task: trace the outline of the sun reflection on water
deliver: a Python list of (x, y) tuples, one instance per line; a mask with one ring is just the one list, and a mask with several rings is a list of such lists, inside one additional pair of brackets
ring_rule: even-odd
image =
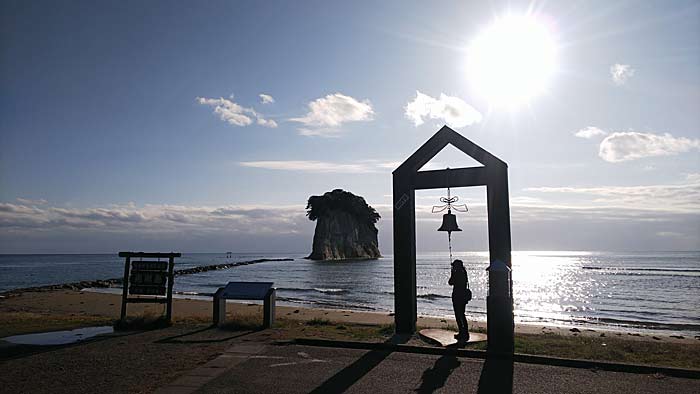
[(598, 283), (590, 279), (582, 278), (578, 273), (582, 265), (580, 257), (590, 255), (590, 253), (582, 252), (515, 252), (512, 259), (513, 269), (515, 314), (522, 320), (529, 320), (536, 318), (566, 320), (574, 313), (587, 310), (588, 298), (593, 294), (598, 293)]

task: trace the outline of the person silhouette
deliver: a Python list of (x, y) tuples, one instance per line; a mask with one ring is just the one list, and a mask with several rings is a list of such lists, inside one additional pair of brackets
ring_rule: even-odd
[(452, 302), (459, 333), (454, 336), (457, 339), (465, 342), (469, 340), (468, 324), (465, 314), (465, 310), (468, 300), (467, 294), (469, 291), (467, 285), (468, 282), (467, 273), (462, 261), (456, 258), (451, 265), (451, 275), (448, 282), (449, 285), (453, 286), (452, 293)]

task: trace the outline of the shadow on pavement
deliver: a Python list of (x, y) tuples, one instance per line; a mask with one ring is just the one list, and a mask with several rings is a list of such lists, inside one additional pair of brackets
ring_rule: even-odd
[(513, 359), (509, 357), (497, 357), (489, 355), (483, 365), (479, 381), (478, 390), (478, 394), (508, 394), (512, 393), (513, 383)]
[(158, 343), (181, 344), (186, 343), (190, 344), (197, 343), (212, 343), (225, 342), (237, 338), (252, 334), (256, 332), (261, 331), (261, 329), (247, 331), (236, 333), (236, 335), (229, 336), (222, 338), (194, 339), (181, 339), (183, 338), (191, 336), (210, 330), (215, 330), (216, 326), (212, 326), (186, 333), (173, 336), (155, 341), (154, 343)]
[[(309, 393), (315, 394), (328, 393), (336, 393), (343, 392), (349, 388), (383, 361), (392, 353), (392, 350), (382, 349), (376, 349), (368, 352), (350, 365), (340, 371)], [(408, 337), (395, 335), (387, 341), (389, 343), (398, 344), (407, 342)]]
[(461, 364), (457, 358), (456, 354), (446, 354), (440, 357), (431, 368), (428, 369), (423, 372), (421, 384), (416, 392), (420, 394), (425, 394), (432, 393), (436, 390), (444, 386), (447, 379), (450, 376), (454, 369), (458, 368)]

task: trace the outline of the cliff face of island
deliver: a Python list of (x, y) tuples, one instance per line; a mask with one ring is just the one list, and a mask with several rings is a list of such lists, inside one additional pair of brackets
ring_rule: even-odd
[(313, 249), (308, 258), (314, 260), (370, 259), (381, 257), (378, 247), (377, 235), (378, 231), (374, 224), (379, 220), (380, 215), (360, 197), (341, 189), (336, 189), (321, 196), (311, 196), (308, 201), (307, 212), (308, 219), (317, 221), (313, 241)]

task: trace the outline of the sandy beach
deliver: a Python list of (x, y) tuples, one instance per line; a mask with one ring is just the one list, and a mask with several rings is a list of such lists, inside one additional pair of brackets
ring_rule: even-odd
[[(5, 318), (13, 314), (28, 313), (46, 317), (47, 324), (52, 316), (73, 317), (113, 320), (119, 318), (121, 303), (121, 295), (92, 291), (55, 290), (38, 292), (27, 291), (0, 298), (0, 311)], [(617, 336), (632, 340), (675, 343), (700, 344), (700, 340), (692, 337), (682, 337), (670, 334), (628, 332), (597, 329), (526, 324), (516, 324), (516, 334), (542, 334), (579, 337)], [(365, 325), (391, 325), (394, 321), (393, 314), (386, 313), (331, 309), (309, 308), (277, 305), (276, 317), (304, 321), (316, 319), (325, 319), (337, 323), (349, 323)], [(206, 300), (198, 299), (175, 298), (173, 305), (173, 317), (175, 322), (206, 322), (212, 317), (212, 303)], [(261, 304), (229, 302), (228, 311), (229, 319), (235, 316), (261, 316)], [(157, 316), (163, 313), (164, 304), (128, 304), (128, 316), (137, 316), (144, 315)], [(437, 317), (419, 316), (417, 324), (419, 328), (456, 327), (454, 319)], [(485, 322), (469, 321), (471, 330), (486, 330)], [(2, 335), (15, 334), (19, 332), (6, 333)]]

